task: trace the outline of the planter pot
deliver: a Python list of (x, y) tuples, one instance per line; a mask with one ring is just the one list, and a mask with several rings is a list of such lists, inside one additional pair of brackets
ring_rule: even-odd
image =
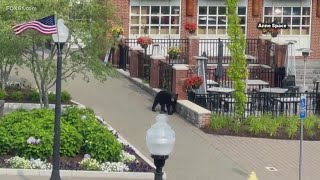
[(148, 45), (144, 45), (140, 44), (140, 46), (144, 49), (148, 48)]
[(178, 55), (169, 55), (169, 58), (172, 59), (177, 59)]
[(194, 90), (197, 90), (201, 87), (199, 86), (192, 86), (193, 91)]
[(195, 30), (188, 30), (188, 33), (192, 35), (193, 34), (195, 33)]
[(278, 33), (271, 33), (271, 35), (273, 38), (277, 37)]

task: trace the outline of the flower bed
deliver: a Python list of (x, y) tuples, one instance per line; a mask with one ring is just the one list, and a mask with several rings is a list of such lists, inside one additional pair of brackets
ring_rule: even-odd
[[(300, 137), (300, 122), (299, 118), (294, 116), (290, 117), (282, 116), (277, 117), (273, 117), (270, 115), (264, 115), (256, 117), (252, 116), (248, 117), (247, 119), (242, 121), (236, 120), (231, 117), (214, 114), (211, 117), (210, 125), (202, 129), (207, 133), (223, 135), (241, 136), (248, 137), (273, 138), (271, 139), (293, 139), (298, 140)], [(304, 140), (320, 141), (320, 121), (319, 117), (315, 116), (308, 116), (304, 121)]]
[[(60, 151), (61, 157), (61, 161), (60, 168), (64, 170), (90, 170), (112, 172), (149, 172), (154, 171), (152, 167), (138, 156), (134, 150), (120, 141), (116, 132), (112, 132), (106, 128), (105, 123), (99, 123), (93, 111), (88, 109), (82, 109), (75, 107), (68, 107), (63, 114), (61, 118), (61, 147)], [(0, 121), (0, 154), (0, 167), (5, 168), (40, 169), (51, 169), (53, 140), (53, 130), (54, 112), (49, 109), (35, 109), (31, 111), (21, 110), (10, 113), (4, 116)]]
[[(3, 90), (0, 90), (0, 99), (4, 99), (6, 103), (7, 102), (11, 102), (30, 103), (39, 103), (40, 101), (40, 96), (38, 91), (27, 87), (24, 88), (20, 86), (8, 86), (7, 85), (5, 93)], [(66, 91), (62, 91), (61, 96), (61, 102), (64, 104), (72, 104), (71, 101), (72, 98), (70, 94)], [(48, 97), (49, 103), (55, 103), (55, 93), (53, 92), (49, 92)]]

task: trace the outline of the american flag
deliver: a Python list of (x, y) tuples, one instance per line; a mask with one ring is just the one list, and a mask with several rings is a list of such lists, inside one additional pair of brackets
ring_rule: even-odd
[(12, 27), (13, 30), (17, 35), (28, 29), (33, 29), (43, 34), (48, 35), (57, 33), (57, 29), (54, 15), (50, 15), (52, 16), (45, 17), (41, 19), (24, 23), (19, 24)]

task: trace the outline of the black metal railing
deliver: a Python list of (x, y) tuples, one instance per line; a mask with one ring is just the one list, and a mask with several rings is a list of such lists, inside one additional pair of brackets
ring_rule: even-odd
[(151, 60), (151, 55), (148, 55), (143, 53), (139, 53), (138, 58), (139, 58), (138, 61), (138, 77), (145, 81), (149, 83), (150, 81), (150, 76)]
[[(256, 93), (246, 93), (247, 99), (245, 110), (245, 116), (256, 116), (266, 114), (270, 114), (276, 117), (281, 115), (290, 116), (299, 115), (299, 110), (300, 98), (302, 93), (291, 92), (280, 94), (254, 92)], [(235, 115), (235, 99), (232, 93), (230, 94), (196, 94), (192, 92), (188, 92), (188, 99), (198, 105), (209, 110), (213, 113), (222, 115), (231, 116)], [(307, 98), (307, 105), (306, 103), (307, 111), (307, 115), (319, 113), (320, 107), (320, 99), (319, 93), (310, 92), (305, 94)], [(318, 98), (316, 97), (318, 93)]]
[[(205, 52), (208, 58), (208, 64), (214, 64), (218, 63), (219, 40), (224, 45), (222, 46), (223, 50), (222, 49), (223, 54), (223, 58), (222, 63), (224, 64), (228, 64), (232, 61), (230, 51), (228, 47), (228, 46), (231, 42), (231, 40), (229, 39), (200, 39), (199, 42), (199, 55), (200, 55), (204, 52)], [(251, 63), (259, 63), (258, 54), (258, 47), (259, 39), (246, 39), (246, 45), (245, 54), (253, 56), (257, 58), (256, 60)]]
[(160, 65), (159, 72), (159, 88), (167, 91), (172, 92), (173, 88), (172, 89), (173, 83), (173, 69), (172, 65), (169, 64), (165, 62), (161, 61), (160, 62), (159, 67)]
[(123, 69), (124, 71), (129, 70), (130, 61), (129, 48), (128, 46), (123, 45), (119, 45), (120, 54), (119, 63), (119, 68)]
[[(168, 57), (167, 58), (167, 62), (169, 63), (169, 57), (167, 52), (169, 47), (179, 47), (181, 48), (181, 52), (180, 56), (177, 57), (179, 58), (174, 59), (170, 59), (170, 63), (175, 64), (187, 64), (188, 62), (188, 58), (189, 46), (188, 48), (189, 42), (188, 44), (189, 40), (187, 39), (153, 39), (153, 44), (147, 47), (147, 49), (146, 53), (150, 55), (155, 54)], [(136, 39), (126, 39), (125, 42), (127, 46), (132, 47), (140, 47), (140, 45), (138, 44)]]

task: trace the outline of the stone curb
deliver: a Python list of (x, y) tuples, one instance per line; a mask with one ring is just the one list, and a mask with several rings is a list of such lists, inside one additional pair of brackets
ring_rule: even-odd
[[(137, 179), (150, 180), (155, 177), (153, 173), (145, 173), (137, 172), (139, 173), (131, 172), (111, 172), (91, 171), (85, 171), (65, 170), (60, 170), (60, 176), (63, 177), (79, 177), (102, 178), (118, 179), (116, 178), (125, 179)], [(0, 175), (17, 176), (35, 176), (50, 177), (52, 172), (51, 170), (42, 170), (18, 169), (0, 168)]]
[[(99, 178), (99, 177), (115, 179), (116, 180), (116, 178), (127, 179), (133, 179), (150, 180), (154, 178), (154, 173), (146, 172), (112, 172), (90, 171), (85, 171), (65, 170), (60, 170), (60, 173), (61, 177), (84, 177)], [(4, 168), (0, 168), (0, 175), (5, 175), (28, 176), (39, 176), (50, 177), (52, 172), (51, 170), (28, 169), (18, 169)], [(138, 155), (147, 163), (152, 167), (155, 168), (154, 164), (132, 145), (120, 135), (118, 133), (118, 137), (123, 144), (128, 145), (134, 150), (137, 155)], [(101, 117), (96, 115), (95, 117), (103, 124), (107, 126), (107, 127), (110, 131), (117, 132), (114, 128), (113, 128)], [(72, 100), (70, 101), (75, 104), (81, 108), (86, 108), (86, 106), (76, 101)], [(163, 175), (164, 180), (166, 179), (166, 175), (164, 172), (164, 177)]]

